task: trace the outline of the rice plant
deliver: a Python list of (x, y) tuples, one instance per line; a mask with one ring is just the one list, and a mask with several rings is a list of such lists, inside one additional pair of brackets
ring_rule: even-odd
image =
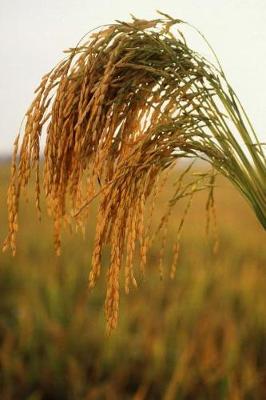
[[(266, 229), (266, 159), (264, 150), (236, 94), (228, 82), (216, 55), (204, 37), (198, 32), (206, 42), (216, 59), (216, 66), (190, 48), (181, 29), (187, 23), (160, 12), (160, 18), (149, 21), (133, 18), (130, 22), (119, 21), (96, 30), (83, 38), (76, 47), (66, 51), (66, 57), (42, 78), (34, 99), (26, 114), (22, 141), (16, 137), (8, 196), (9, 232), (3, 248), (10, 247), (15, 255), (19, 199), (33, 173), (35, 181), (36, 207), (40, 215), (40, 193), (43, 188), (49, 215), (53, 218), (56, 253), (60, 254), (61, 232), (64, 227), (73, 225), (83, 230), (89, 216), (89, 206), (96, 197), (99, 201), (95, 239), (89, 282), (89, 287), (94, 287), (102, 268), (101, 256), (105, 246), (110, 250), (105, 307), (108, 330), (115, 328), (118, 319), (119, 297), (122, 272), (126, 293), (132, 286), (137, 286), (134, 268), (134, 256), (138, 252), (140, 269), (144, 271), (149, 248), (152, 244), (154, 234), (165, 232), (173, 208), (181, 198), (187, 197), (187, 204), (182, 219), (177, 225), (177, 239), (173, 251), (173, 264), (170, 271), (173, 277), (179, 250), (179, 242), (185, 218), (195, 193), (204, 189), (208, 191), (207, 211), (209, 220), (215, 213), (213, 193), (216, 173), (221, 173), (229, 179), (248, 201), (262, 226)], [(151, 220), (157, 197), (167, 179), (167, 175), (180, 159), (187, 159), (191, 161), (177, 178), (173, 195), (156, 231), (152, 235)], [(195, 159), (203, 159), (212, 166), (209, 173), (191, 174), (191, 165)], [(46, 133), (43, 174), (40, 179), (40, 139)], [(159, 265), (163, 257), (165, 235), (163, 234)], [(190, 181), (184, 178), (190, 174)]]

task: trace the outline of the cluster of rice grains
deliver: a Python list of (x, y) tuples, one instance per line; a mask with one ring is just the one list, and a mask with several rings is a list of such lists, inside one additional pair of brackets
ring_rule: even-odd
[[(15, 240), (19, 197), (34, 172), (36, 188), (36, 207), (40, 212), (40, 139), (43, 132), (47, 132), (44, 156), (43, 187), (49, 213), (54, 221), (55, 242), (56, 252), (60, 254), (60, 242), (61, 230), (65, 225), (74, 224), (82, 229), (88, 218), (88, 206), (95, 197), (99, 198), (96, 232), (89, 283), (90, 288), (94, 286), (101, 271), (101, 258), (104, 245), (110, 248), (110, 263), (107, 272), (107, 290), (105, 307), (108, 329), (113, 329), (117, 323), (118, 315), (120, 275), (122, 271), (126, 291), (137, 284), (133, 268), (134, 254), (138, 248), (140, 269), (144, 271), (148, 248), (152, 245), (151, 225), (150, 221), (158, 194), (166, 180), (168, 172), (180, 158), (200, 158), (209, 162), (214, 170), (223, 174), (235, 184), (251, 203), (261, 223), (265, 226), (265, 155), (235, 94), (229, 85), (219, 64), (215, 67), (200, 55), (189, 48), (183, 35), (178, 29), (183, 22), (161, 13), (160, 19), (149, 21), (134, 19), (128, 23), (118, 21), (91, 34), (89, 40), (84, 39), (77, 47), (68, 50), (66, 58), (42, 78), (34, 100), (26, 115), (23, 140), (19, 147), (19, 137), (15, 143), (11, 180), (8, 193), (9, 233), (3, 248), (11, 247), (14, 254), (16, 249)], [(174, 247), (174, 260), (170, 271), (173, 276), (178, 255), (179, 241), (185, 217), (194, 193), (204, 188), (209, 189), (208, 208), (210, 214), (214, 214), (213, 191), (215, 173), (193, 175), (191, 182), (183, 179), (190, 170), (188, 166), (178, 177), (174, 194), (155, 234), (162, 232), (162, 249), (159, 262), (161, 266), (167, 225), (173, 207), (179, 199), (187, 196), (188, 202), (182, 219), (177, 225), (177, 241)], [(144, 213), (148, 198), (151, 200), (148, 213)], [(235, 138), (234, 129), (238, 132), (239, 138)], [(144, 215), (148, 215), (148, 221), (144, 221)]]

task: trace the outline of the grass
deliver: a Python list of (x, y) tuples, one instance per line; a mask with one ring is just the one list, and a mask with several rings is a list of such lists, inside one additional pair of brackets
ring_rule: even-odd
[[(84, 229), (91, 201), (97, 197), (100, 199), (88, 287), (93, 288), (100, 277), (103, 266), (102, 261), (108, 253), (109, 263), (105, 307), (107, 325), (109, 332), (117, 326), (122, 273), (126, 292), (138, 285), (134, 263), (135, 254), (139, 254), (140, 271), (144, 270), (153, 239), (162, 232), (159, 266), (162, 276), (168, 226), (174, 206), (184, 197), (188, 197), (188, 202), (176, 232), (177, 240), (173, 246), (172, 277), (174, 275), (180, 247), (180, 239), (186, 217), (195, 193), (204, 189), (208, 190), (209, 196), (207, 201), (208, 225), (211, 217), (215, 220), (214, 188), (216, 174), (220, 173), (231, 181), (248, 202), (263, 227), (266, 228), (266, 160), (264, 150), (236, 94), (227, 80), (219, 61), (206, 39), (200, 34), (217, 60), (216, 66), (190, 48), (181, 30), (186, 23), (160, 12), (160, 18), (149, 21), (140, 20), (133, 17), (131, 22), (117, 21), (96, 31), (66, 52), (67, 56), (42, 78), (34, 99), (26, 114), (22, 141), (19, 135), (15, 141), (11, 175), (7, 198), (9, 222), (9, 231), (3, 247), (16, 253), (16, 234), (18, 230), (18, 210), (21, 194), (27, 186), (32, 174), (35, 180), (35, 204), (40, 217), (40, 193), (44, 190), (47, 209), (53, 221), (55, 250), (59, 254), (61, 250), (61, 234), (65, 227)], [(202, 159), (211, 165), (212, 171), (190, 176), (193, 181), (187, 182), (184, 178), (191, 170), (187, 168), (178, 178), (165, 213), (158, 227), (153, 229), (149, 219), (162, 184), (157, 182), (174, 168), (180, 159)], [(47, 136), (44, 152), (44, 171), (40, 179), (40, 139), (45, 131)], [(219, 245), (216, 237), (214, 247)]]
[[(220, 177), (217, 182), (216, 199), (219, 239), (218, 255), (214, 255), (212, 249), (213, 237), (207, 238), (205, 234), (206, 212), (205, 208), (207, 193), (197, 193), (197, 201), (193, 202), (183, 232), (178, 264), (174, 280), (169, 279), (173, 245), (176, 238), (176, 230), (186, 204), (185, 199), (175, 208), (169, 222), (163, 267), (164, 279), (160, 279), (159, 265), (161, 238), (157, 238), (148, 256), (145, 277), (137, 276), (141, 290), (131, 290), (128, 295), (122, 294), (120, 301), (121, 312), (119, 326), (110, 337), (106, 336), (103, 309), (106, 282), (103, 275), (94, 291), (88, 292), (87, 279), (93, 247), (96, 209), (91, 210), (91, 218), (86, 225), (86, 237), (65, 232), (61, 257), (55, 257), (52, 240), (52, 223), (44, 212), (41, 224), (36, 219), (33, 200), (34, 184), (30, 183), (28, 196), (29, 202), (22, 201), (20, 212), (17, 256), (13, 257), (7, 253), (0, 255), (0, 398), (4, 400), (71, 399), (139, 399), (218, 399), (264, 399), (266, 395), (266, 313), (265, 292), (266, 288), (265, 269), (266, 262), (265, 233), (240, 195), (228, 181)], [(4, 239), (7, 228), (5, 197), (9, 174), (7, 166), (0, 166), (0, 240)], [(156, 202), (155, 219), (160, 220), (162, 207), (169, 199), (174, 173)], [(104, 254), (103, 269), (108, 268), (108, 254)]]

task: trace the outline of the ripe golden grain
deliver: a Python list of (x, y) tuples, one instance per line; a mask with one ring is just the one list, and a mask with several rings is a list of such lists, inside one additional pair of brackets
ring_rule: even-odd
[[(89, 205), (94, 198), (99, 197), (99, 206), (91, 271), (89, 275), (89, 287), (94, 287), (101, 272), (101, 257), (104, 246), (109, 245), (111, 250), (110, 263), (107, 273), (107, 286), (105, 307), (108, 331), (117, 326), (121, 270), (124, 269), (126, 293), (137, 284), (134, 269), (134, 258), (138, 241), (140, 250), (140, 269), (144, 271), (148, 252), (153, 240), (151, 222), (156, 200), (167, 179), (167, 173), (180, 158), (200, 158), (210, 163), (214, 169), (228, 177), (249, 201), (262, 225), (266, 228), (265, 173), (265, 154), (237, 97), (227, 81), (219, 63), (217, 68), (189, 48), (181, 32), (172, 30), (184, 22), (161, 13), (161, 18), (150, 21), (134, 19), (129, 23), (119, 21), (92, 34), (90, 39), (67, 51), (67, 57), (41, 79), (34, 101), (27, 112), (22, 142), (19, 147), (19, 136), (15, 142), (8, 198), (9, 232), (3, 248), (10, 247), (14, 255), (16, 250), (16, 235), (18, 227), (18, 205), (21, 192), (26, 186), (33, 170), (35, 171), (36, 207), (40, 215), (40, 198), (41, 186), (44, 190), (48, 211), (54, 222), (54, 238), (56, 253), (60, 254), (62, 228), (66, 225), (74, 225), (82, 231), (88, 218)], [(207, 227), (208, 231), (210, 216), (216, 221), (213, 194), (216, 174), (210, 173), (192, 176), (192, 182), (185, 183), (183, 177), (191, 171), (189, 166), (177, 179), (174, 195), (154, 235), (162, 234), (162, 244), (159, 260), (159, 269), (163, 275), (163, 263), (167, 234), (167, 224), (173, 208), (180, 198), (188, 197), (188, 202), (177, 230), (177, 240), (174, 246), (173, 262), (170, 274), (174, 276), (179, 251), (181, 231), (194, 194), (201, 189), (210, 190), (207, 205)], [(40, 153), (40, 138), (43, 131), (47, 132), (44, 154), (44, 171), (41, 185), (39, 167)], [(244, 151), (235, 138), (232, 126), (237, 130), (243, 141)], [(145, 212), (147, 201), (153, 197), (152, 203), (145, 222)], [(217, 250), (217, 230), (214, 224), (215, 246)]]

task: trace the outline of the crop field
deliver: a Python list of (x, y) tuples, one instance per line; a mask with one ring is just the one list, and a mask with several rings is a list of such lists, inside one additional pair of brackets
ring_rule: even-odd
[[(212, 234), (206, 236), (206, 192), (196, 194), (184, 225), (179, 258), (174, 279), (170, 279), (169, 270), (177, 227), (186, 203), (179, 202), (171, 216), (165, 243), (165, 254), (161, 275), (158, 268), (162, 238), (157, 237), (148, 255), (146, 270), (144, 276), (137, 274), (138, 288), (130, 290), (129, 294), (121, 293), (118, 326), (109, 337), (106, 333), (104, 312), (105, 286), (105, 273), (100, 276), (100, 284), (91, 291), (87, 290), (95, 228), (95, 208), (98, 204), (93, 204), (85, 235), (65, 233), (62, 242), (62, 256), (56, 257), (54, 252), (52, 223), (43, 212), (42, 222), (38, 222), (34, 206), (33, 186), (28, 187), (28, 201), (23, 200), (20, 206), (16, 257), (7, 252), (0, 256), (0, 399), (56, 400), (65, 399), (119, 400), (194, 399), (250, 399), (266, 399), (266, 257), (265, 234), (249, 207), (229, 182), (219, 177), (215, 195), (219, 249), (214, 255)], [(6, 193), (10, 169), (3, 163), (0, 167), (0, 241), (4, 240), (7, 230)], [(167, 201), (171, 187), (171, 178), (155, 205), (155, 220), (159, 219), (163, 204)], [(103, 262), (104, 268), (108, 267), (106, 258)]]

